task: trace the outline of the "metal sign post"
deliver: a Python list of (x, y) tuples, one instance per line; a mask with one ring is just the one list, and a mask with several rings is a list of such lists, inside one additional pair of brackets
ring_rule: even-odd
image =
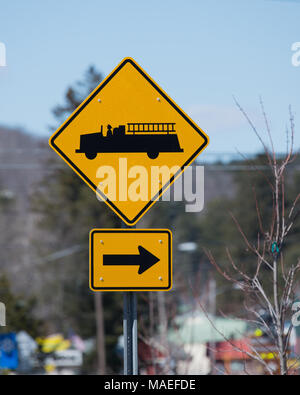
[(137, 331), (137, 292), (124, 292), (124, 315), (123, 322), (124, 344), (124, 375), (138, 375), (138, 354)]
[[(123, 301), (123, 325), (124, 347), (123, 356), (124, 354), (124, 375), (138, 375), (138, 351), (137, 328), (137, 292), (124, 292)], [(122, 222), (122, 228), (136, 228), (136, 226), (131, 227)]]

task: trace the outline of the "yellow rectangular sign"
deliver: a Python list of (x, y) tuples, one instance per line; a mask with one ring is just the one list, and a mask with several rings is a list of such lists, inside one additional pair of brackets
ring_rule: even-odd
[(171, 289), (172, 285), (172, 234), (170, 230), (164, 229), (93, 229), (90, 233), (90, 288), (94, 291), (166, 291)]

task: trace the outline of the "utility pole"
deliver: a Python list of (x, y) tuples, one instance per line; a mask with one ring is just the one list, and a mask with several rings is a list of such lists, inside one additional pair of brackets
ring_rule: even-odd
[(95, 301), (96, 327), (97, 325), (97, 345), (98, 367), (98, 372), (101, 376), (106, 374), (106, 363), (105, 340), (104, 321), (103, 312), (103, 308), (102, 293), (97, 291), (94, 295)]

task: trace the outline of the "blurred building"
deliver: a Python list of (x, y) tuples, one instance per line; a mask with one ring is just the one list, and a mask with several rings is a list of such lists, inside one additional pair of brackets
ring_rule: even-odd
[(227, 318), (208, 316), (201, 311), (193, 311), (180, 316), (175, 319), (173, 327), (169, 332), (169, 342), (178, 348), (182, 348), (186, 354), (185, 359), (178, 360), (176, 366), (176, 374), (205, 375), (212, 373), (215, 363), (216, 353), (215, 349), (217, 343), (224, 342), (224, 337), (235, 341), (242, 339), (247, 329), (247, 323), (240, 320)]

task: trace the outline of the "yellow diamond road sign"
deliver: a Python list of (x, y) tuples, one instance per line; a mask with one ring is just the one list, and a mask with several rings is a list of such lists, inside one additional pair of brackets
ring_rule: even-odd
[(90, 288), (94, 291), (114, 291), (118, 290), (133, 291), (166, 291), (171, 289), (172, 285), (172, 235), (170, 231), (165, 229), (95, 229), (90, 232)]
[(141, 68), (132, 58), (125, 58), (113, 71), (84, 101), (54, 134), (50, 139), (50, 145), (97, 194), (129, 225), (134, 225), (208, 144), (208, 137), (167, 95)]

